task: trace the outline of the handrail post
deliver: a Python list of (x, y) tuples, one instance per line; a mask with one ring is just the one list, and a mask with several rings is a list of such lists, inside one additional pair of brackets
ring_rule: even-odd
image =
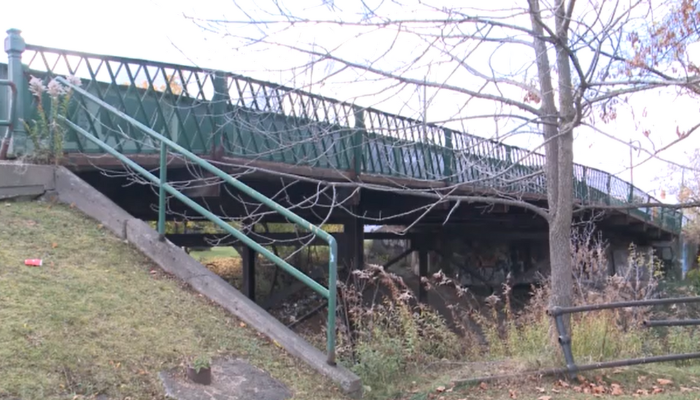
[[(8, 56), (8, 79), (15, 84), (17, 90), (14, 107), (14, 115), (11, 115), (12, 132), (8, 132), (8, 147), (12, 143), (12, 153), (17, 153), (17, 148), (24, 148), (27, 137), (24, 124), (25, 112), (25, 101), (26, 87), (22, 63), (22, 55), (26, 48), (26, 44), (21, 35), (21, 31), (17, 29), (8, 29), (4, 44), (4, 49)], [(8, 101), (12, 101), (11, 98), (12, 94), (8, 92)]]
[(337, 261), (335, 256), (337, 253), (337, 243), (334, 239), (328, 242), (330, 251), (329, 256), (328, 301), (327, 334), (327, 363), (332, 366), (336, 366), (336, 350), (335, 348), (336, 334), (335, 330), (336, 326), (336, 307), (337, 285)]
[(166, 196), (165, 185), (167, 182), (167, 147), (165, 142), (161, 140), (160, 151), (160, 165), (159, 176), (160, 180), (159, 189), (159, 197), (158, 220), (158, 225), (159, 239), (164, 242), (165, 238), (165, 218)]

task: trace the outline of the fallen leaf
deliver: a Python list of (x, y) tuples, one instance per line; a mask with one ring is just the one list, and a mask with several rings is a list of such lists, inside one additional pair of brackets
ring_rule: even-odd
[(102, 229), (103, 228), (103, 224), (98, 224), (97, 228), (98, 226), (98, 229)]
[(55, 241), (54, 243), (52, 243), (51, 247), (55, 249), (58, 245)]
[(638, 395), (648, 395), (649, 393), (649, 391), (645, 389), (638, 389), (635, 393)]
[(657, 381), (660, 385), (664, 386), (673, 384), (673, 381), (672, 381), (668, 379), (658, 378)]
[(643, 376), (639, 375), (637, 379), (638, 383), (643, 383), (647, 380), (647, 376)]
[(445, 393), (449, 393), (453, 392), (454, 388), (448, 388), (450, 389), (446, 389), (445, 392)]
[(613, 384), (615, 383), (611, 384), (611, 394), (615, 396), (623, 395), (624, 393), (624, 392), (619, 384)]
[(545, 389), (540, 387), (536, 387), (536, 390), (540, 392), (541, 393), (545, 393), (546, 391)]
[(488, 385), (484, 382), (482, 382), (479, 386), (482, 390), (486, 390), (488, 389)]
[(680, 392), (689, 392), (693, 390), (691, 388), (681, 387), (680, 388)]
[(550, 396), (541, 396), (536, 400), (550, 400), (553, 398)]
[(654, 387), (653, 391), (652, 389), (652, 394), (658, 394), (664, 392), (664, 389), (658, 387)]
[(593, 385), (592, 388), (593, 393), (596, 394), (603, 394), (606, 392), (605, 387), (598, 385)]
[(242, 328), (246, 327), (246, 324), (244, 322), (240, 322), (240, 327)]
[(562, 380), (559, 380), (558, 383), (560, 386), (565, 388), (569, 387), (569, 384), (566, 382)]
[(446, 388), (444, 387), (446, 386), (440, 386), (436, 388), (436, 390), (439, 394), (440, 393), (444, 392)]
[(561, 392), (560, 390), (555, 389), (551, 389), (551, 392), (556, 393), (557, 393), (557, 394)]
[(517, 399), (517, 395), (516, 391), (511, 389), (510, 391), (509, 389), (509, 395), (511, 399)]

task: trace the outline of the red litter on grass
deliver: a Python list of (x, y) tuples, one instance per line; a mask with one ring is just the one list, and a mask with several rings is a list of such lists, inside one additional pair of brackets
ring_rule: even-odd
[(25, 265), (28, 266), (42, 266), (43, 264), (43, 263), (42, 259), (26, 259), (25, 261)]

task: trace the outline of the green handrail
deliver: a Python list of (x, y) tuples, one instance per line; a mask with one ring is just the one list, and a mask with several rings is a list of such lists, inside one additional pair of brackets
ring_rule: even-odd
[[(108, 111), (118, 116), (150, 136), (160, 141), (160, 177), (156, 176), (110, 146), (63, 116), (58, 116), (69, 126), (84, 137), (136, 171), (155, 184), (159, 186), (159, 208), (158, 231), (163, 239), (165, 231), (165, 194), (168, 193), (208, 219), (251, 248), (258, 252), (328, 300), (327, 334), (327, 364), (336, 365), (335, 355), (335, 330), (337, 283), (337, 244), (333, 236), (224, 172), (210, 163), (189, 151), (79, 87), (72, 84), (62, 77), (56, 77), (57, 80)], [(178, 152), (191, 161), (277, 212), (301, 227), (310, 231), (328, 243), (329, 249), (329, 278), (327, 289), (291, 265), (239, 231), (174, 188), (166, 182), (167, 158), (168, 147)]]

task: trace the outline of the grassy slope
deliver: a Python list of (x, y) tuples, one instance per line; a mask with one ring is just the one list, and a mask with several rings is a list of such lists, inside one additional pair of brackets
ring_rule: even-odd
[[(45, 399), (73, 398), (74, 394), (92, 395), (102, 392), (112, 398), (163, 398), (157, 374), (160, 370), (181, 365), (187, 358), (202, 354), (239, 356), (264, 369), (289, 386), (299, 399), (321, 399), (342, 398), (332, 385), (222, 310), (182, 287), (180, 283), (158, 273), (145, 257), (103, 229), (95, 222), (66, 207), (41, 203), (0, 203), (0, 341), (0, 398)], [(43, 258), (44, 267), (30, 267), (22, 265), (25, 258)]]

